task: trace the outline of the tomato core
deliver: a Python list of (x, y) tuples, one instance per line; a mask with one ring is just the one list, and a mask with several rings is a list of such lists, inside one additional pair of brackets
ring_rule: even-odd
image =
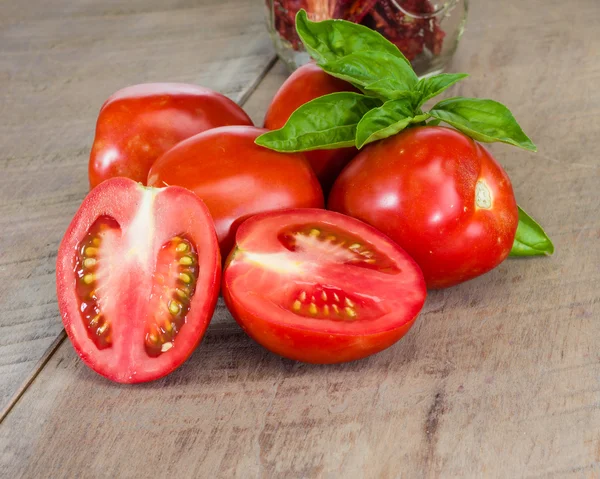
[(336, 262), (358, 266), (382, 272), (388, 272), (395, 275), (399, 270), (387, 257), (378, 250), (375, 245), (365, 241), (358, 237), (331, 225), (312, 223), (292, 226), (280, 232), (278, 238), (285, 248), (293, 252), (303, 252), (315, 259), (319, 259), (324, 255)]

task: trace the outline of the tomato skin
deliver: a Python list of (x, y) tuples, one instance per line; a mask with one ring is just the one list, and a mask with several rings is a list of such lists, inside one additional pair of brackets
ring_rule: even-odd
[[(136, 383), (154, 380), (167, 375), (182, 364), (199, 344), (212, 317), (220, 289), (221, 261), (216, 236), (208, 210), (196, 196), (183, 188), (175, 187), (158, 190), (146, 188), (127, 178), (114, 178), (104, 182), (88, 194), (70, 224), (59, 247), (56, 265), (56, 286), (59, 309), (66, 332), (74, 348), (86, 365), (102, 376), (120, 383)], [(151, 358), (144, 350), (144, 322), (156, 312), (149, 308), (150, 285), (154, 280), (151, 269), (153, 261), (163, 242), (184, 232), (198, 248), (200, 271), (196, 280), (196, 290), (191, 300), (185, 324), (173, 341), (174, 346), (159, 357)], [(110, 262), (110, 278), (98, 286), (98, 293), (102, 298), (101, 306), (106, 308), (103, 312), (111, 321), (113, 343), (110, 348), (98, 349), (90, 337), (82, 318), (81, 300), (77, 293), (76, 262), (78, 245), (97, 219), (103, 216), (111, 216), (120, 226), (122, 243), (118, 239), (106, 247), (115, 257), (113, 261), (106, 257), (97, 261)], [(127, 233), (137, 227), (141, 228), (143, 234)]]
[[(450, 128), (425, 126), (408, 129), (395, 136), (367, 146), (344, 170), (333, 187), (328, 204), (329, 209), (347, 214), (369, 223), (393, 239), (415, 259), (423, 271), (428, 287), (434, 289), (452, 286), (480, 275), (499, 265), (510, 253), (518, 223), (518, 211), (510, 180), (506, 173), (485, 148), (461, 133)], [(477, 184), (481, 181), (485, 186), (481, 192), (491, 194), (491, 207), (478, 207), (476, 196)]]
[[(426, 290), (422, 273), (414, 261), (392, 241), (370, 226), (352, 218), (329, 211), (309, 209), (293, 209), (256, 215), (242, 224), (236, 235), (236, 247), (230, 254), (223, 274), (222, 291), (225, 302), (233, 317), (249, 336), (268, 350), (286, 358), (309, 363), (328, 364), (358, 360), (386, 349), (404, 336), (414, 323), (425, 300)], [(346, 261), (339, 262), (334, 259), (340, 252), (331, 249), (331, 241), (325, 237), (323, 249), (308, 257), (294, 249), (286, 250), (278, 238), (278, 232), (299, 224), (308, 224), (312, 228), (323, 228), (323, 237), (328, 226), (349, 232), (362, 244), (374, 246), (383, 255), (389, 255), (398, 267), (397, 271), (373, 276), (373, 272)], [(374, 304), (382, 305), (378, 312), (360, 310), (360, 304), (345, 303), (345, 298), (335, 298), (331, 304), (349, 304), (357, 307), (359, 312), (355, 321), (338, 320), (331, 307), (322, 317), (300, 316), (289, 305), (296, 295), (316, 283), (332, 289), (337, 287), (349, 296), (354, 293), (376, 299)], [(268, 258), (287, 257), (293, 270), (287, 269), (285, 261), (278, 263)], [(315, 301), (315, 297), (312, 292), (305, 295), (306, 301)], [(327, 300), (332, 301), (331, 292)]]
[(220, 126), (233, 125), (252, 125), (252, 121), (242, 109), (230, 99), (209, 89), (194, 85), (175, 83), (153, 83), (129, 86), (113, 94), (102, 106), (97, 122), (94, 142), (91, 150), (88, 170), (91, 189), (110, 177), (123, 176), (145, 184), (148, 172), (153, 162), (166, 151), (181, 141), (203, 131)]
[(223, 257), (232, 249), (237, 228), (247, 217), (258, 213), (293, 207), (324, 208), (324, 201), (322, 191), (317, 178), (303, 155), (279, 153), (256, 145), (253, 141), (266, 130), (254, 127), (232, 126), (209, 130), (182, 142), (161, 157), (151, 168), (148, 178), (148, 185), (159, 187), (174, 185), (182, 186), (196, 193), (206, 204), (214, 221)]
[[(351, 84), (331, 76), (326, 73), (314, 63), (309, 63), (302, 66), (292, 73), (288, 79), (284, 82), (275, 95), (266, 114), (264, 125), (266, 129), (273, 130), (281, 128), (296, 109), (307, 102), (324, 95), (343, 91), (358, 92)], [(317, 150), (305, 152), (306, 157), (317, 175), (325, 193), (329, 191), (333, 183), (343, 168), (358, 152), (354, 147), (329, 150)]]
[(353, 336), (349, 335), (332, 335), (325, 332), (302, 330), (278, 325), (245, 309), (229, 292), (229, 288), (224, 284), (222, 291), (225, 302), (235, 320), (252, 339), (273, 353), (286, 358), (307, 363), (318, 364), (334, 364), (362, 359), (388, 348), (402, 338), (414, 324), (416, 316), (399, 328), (385, 332)]

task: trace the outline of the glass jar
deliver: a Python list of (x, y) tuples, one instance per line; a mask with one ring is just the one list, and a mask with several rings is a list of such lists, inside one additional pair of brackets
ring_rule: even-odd
[(340, 18), (367, 26), (379, 32), (398, 47), (411, 62), (418, 76), (425, 76), (440, 73), (448, 63), (457, 48), (458, 42), (463, 32), (468, 10), (468, 0), (447, 0), (443, 1), (429, 0), (266, 0), (268, 27), (279, 57), (293, 70), (310, 60), (295, 31), (295, 15), (302, 7), (306, 10), (309, 18), (314, 21), (336, 18)]

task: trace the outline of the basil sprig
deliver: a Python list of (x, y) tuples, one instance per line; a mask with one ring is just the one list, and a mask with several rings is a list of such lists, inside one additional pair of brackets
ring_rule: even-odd
[[(361, 93), (343, 92), (327, 95), (313, 100), (299, 107), (281, 129), (265, 133), (256, 139), (256, 144), (281, 152), (294, 152), (355, 146), (359, 149), (370, 143), (392, 136), (409, 127), (424, 124), (433, 126), (444, 122), (480, 142), (503, 142), (534, 152), (537, 148), (523, 131), (507, 107), (493, 100), (457, 97), (440, 101), (426, 112), (421, 109), (427, 102), (469, 75), (462, 73), (439, 74), (419, 80), (410, 63), (397, 47), (375, 31), (364, 26), (341, 20), (310, 21), (305, 11), (300, 9), (296, 17), (296, 30), (308, 53), (324, 71), (355, 86)], [(553, 244), (540, 226), (519, 207), (519, 223), (510, 256), (551, 255), (554, 250)]]
[(480, 142), (502, 142), (514, 145), (530, 151), (537, 151), (536, 147), (522, 130), (509, 110), (503, 105), (492, 100), (456, 97), (441, 101), (429, 111), (430, 115), (451, 125), (462, 132)]
[(529, 256), (552, 255), (554, 252), (554, 246), (552, 242), (540, 225), (532, 218), (520, 207), (518, 207), (518, 213), (519, 221), (513, 245), (509, 256)]
[(359, 122), (357, 127), (355, 144), (359, 148), (366, 144), (395, 134), (406, 128), (409, 124), (422, 122), (428, 118), (428, 114), (414, 114), (410, 98), (388, 101), (381, 106), (368, 111)]
[(439, 74), (434, 76), (421, 79), (416, 86), (415, 89), (418, 94), (419, 101), (415, 107), (420, 107), (430, 99), (440, 94), (445, 90), (456, 83), (469, 76), (467, 73), (450, 73), (448, 74)]
[[(506, 107), (492, 100), (454, 98), (440, 102), (427, 112), (422, 111), (422, 105), (468, 75), (462, 73), (442, 74), (419, 80), (410, 63), (397, 47), (375, 31), (367, 27), (343, 20), (310, 21), (305, 11), (300, 9), (296, 17), (296, 29), (308, 53), (325, 72), (350, 83), (360, 90), (362, 99), (339, 96), (354, 105), (353, 110), (347, 114), (342, 111), (344, 103), (337, 108), (330, 102), (310, 102), (298, 108), (299, 115), (293, 114), (282, 129), (262, 134), (256, 141), (260, 145), (280, 151), (301, 151), (336, 148), (353, 144), (359, 149), (372, 142), (394, 135), (406, 128), (432, 118), (429, 124), (446, 123), (481, 142), (504, 142), (532, 151), (537, 150)], [(328, 119), (317, 119), (312, 116), (328, 116)], [(362, 113), (362, 118), (356, 118), (357, 113)]]
[(383, 103), (378, 99), (352, 92), (339, 92), (319, 97), (306, 103), (293, 112), (286, 124), (280, 129), (259, 136), (256, 140), (257, 144), (281, 152), (291, 152), (306, 151), (318, 149), (332, 149), (353, 146), (355, 142), (357, 126), (367, 113)]

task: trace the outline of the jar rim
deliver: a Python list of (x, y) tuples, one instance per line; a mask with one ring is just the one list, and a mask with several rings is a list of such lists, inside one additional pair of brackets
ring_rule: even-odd
[(411, 17), (419, 19), (429, 19), (440, 15), (445, 13), (449, 9), (453, 7), (457, 4), (459, 0), (448, 0), (441, 4), (439, 8), (432, 12), (428, 13), (418, 13), (412, 12), (408, 10), (399, 4), (397, 0), (389, 0), (393, 5), (405, 15)]

